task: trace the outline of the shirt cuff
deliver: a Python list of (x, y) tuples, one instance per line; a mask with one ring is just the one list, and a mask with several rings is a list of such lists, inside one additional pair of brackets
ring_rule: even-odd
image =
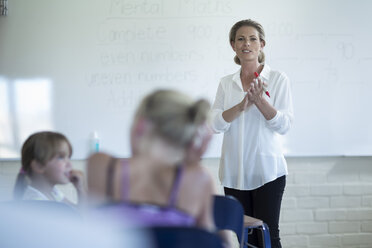
[(267, 124), (272, 130), (277, 132), (280, 134), (284, 134), (290, 129), (291, 125), (291, 116), (289, 115), (284, 114), (283, 112), (277, 111), (277, 113), (271, 120), (267, 120)]
[(213, 130), (217, 133), (224, 132), (228, 130), (230, 126), (231, 123), (225, 121), (222, 115), (223, 111), (216, 111), (214, 115), (213, 126)]
[(277, 125), (280, 118), (283, 114), (279, 111), (278, 110), (276, 114), (272, 119), (268, 120), (267, 119), (267, 123), (271, 126), (275, 126)]

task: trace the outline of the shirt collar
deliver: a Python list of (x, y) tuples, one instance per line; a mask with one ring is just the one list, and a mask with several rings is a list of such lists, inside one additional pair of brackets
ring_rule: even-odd
[[(264, 80), (264, 82), (268, 82), (271, 69), (267, 64), (263, 64), (263, 68), (260, 74), (260, 75)], [(241, 66), (240, 68), (237, 72), (233, 74), (232, 80), (243, 90), (240, 76), (241, 70)]]
[(243, 90), (240, 76), (241, 68), (235, 73), (234, 73), (232, 78), (233, 82), (234, 82)]
[(263, 69), (260, 74), (260, 75), (264, 80), (267, 83), (268, 82), (271, 69), (267, 64), (263, 64)]

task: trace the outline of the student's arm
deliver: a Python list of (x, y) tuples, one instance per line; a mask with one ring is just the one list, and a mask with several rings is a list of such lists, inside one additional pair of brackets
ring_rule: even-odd
[(213, 216), (213, 197), (214, 187), (213, 182), (209, 177), (206, 181), (205, 186), (203, 192), (205, 193), (201, 195), (201, 203), (202, 201), (201, 210), (199, 216), (197, 219), (197, 226), (206, 229), (211, 232), (215, 232), (215, 226)]
[[(206, 183), (205, 192), (203, 198), (203, 203), (201, 217), (198, 224), (197, 225), (206, 229), (212, 232), (215, 232), (216, 230), (214, 219), (213, 210), (214, 212), (214, 197), (217, 193), (217, 189), (212, 177), (208, 172), (204, 172), (206, 173)], [(231, 248), (233, 247), (233, 243), (231, 237), (231, 232), (227, 231), (217, 231), (218, 235), (220, 236), (224, 243), (224, 247), (227, 248)]]
[(87, 173), (87, 178), (88, 196), (87, 196), (89, 204), (97, 205), (105, 203), (107, 199), (106, 194), (106, 182), (107, 168), (110, 161), (113, 158), (107, 154), (101, 153), (96, 153), (92, 155), (87, 159), (86, 169)]

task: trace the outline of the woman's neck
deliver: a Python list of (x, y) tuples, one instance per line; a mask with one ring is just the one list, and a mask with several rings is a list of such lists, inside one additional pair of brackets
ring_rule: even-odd
[(182, 159), (179, 158), (173, 154), (158, 150), (156, 150), (160, 153), (145, 153), (147, 152), (138, 153), (132, 157), (135, 160), (140, 161), (141, 165), (148, 166), (155, 169), (161, 167), (172, 167), (179, 163)]
[(150, 139), (143, 142), (142, 145), (137, 147), (134, 157), (142, 160), (146, 160), (154, 166), (158, 165), (161, 166), (173, 166), (181, 161), (183, 161), (185, 156), (185, 152), (181, 149), (170, 145), (160, 139)]
[(257, 61), (253, 62), (247, 62), (242, 64), (241, 67), (241, 76), (243, 77), (247, 77), (253, 75), (255, 71), (256, 72), (260, 73), (262, 70), (263, 66)]

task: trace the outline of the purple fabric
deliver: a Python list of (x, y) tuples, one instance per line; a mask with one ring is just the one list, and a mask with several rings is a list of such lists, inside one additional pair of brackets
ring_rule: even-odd
[(160, 207), (155, 205), (147, 204), (141, 204), (121, 203), (117, 203), (112, 205), (106, 206), (104, 209), (114, 216), (116, 218), (120, 218), (129, 219), (131, 223), (137, 226), (143, 227), (160, 226), (195, 226), (195, 219), (191, 216), (186, 213), (179, 210), (175, 208), (165, 207)]
[(176, 202), (183, 171), (183, 166), (178, 166), (174, 182), (171, 191), (167, 206), (159, 206), (152, 204), (135, 204), (127, 201), (129, 192), (129, 172), (128, 174), (129, 166), (127, 160), (121, 160), (122, 164), (122, 196), (123, 202), (119, 203), (116, 203), (106, 206), (105, 209), (115, 216), (122, 216), (131, 220), (135, 225), (147, 227), (154, 226), (193, 226), (197, 223), (194, 218), (188, 214), (176, 208)]

